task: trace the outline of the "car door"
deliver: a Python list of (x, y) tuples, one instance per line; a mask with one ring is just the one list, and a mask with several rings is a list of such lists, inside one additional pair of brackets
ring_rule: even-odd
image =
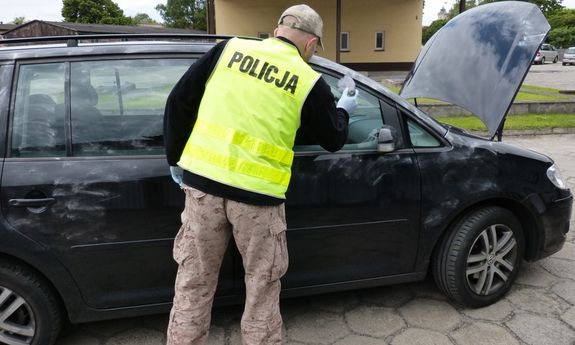
[[(400, 136), (402, 132), (394, 123), (384, 122), (382, 115), (397, 119), (397, 110), (394, 104), (359, 85), (359, 108), (350, 116), (348, 142), (339, 152), (331, 153), (312, 143), (302, 143), (300, 135), (296, 141), (292, 179), (287, 195), (286, 207), (288, 228), (287, 235), (290, 258), (289, 270), (282, 280), (282, 287), (288, 288), (380, 278), (412, 272), (416, 258), (419, 227), (420, 177), (416, 159), (413, 150), (402, 148), (403, 144), (400, 137), (398, 151), (383, 154), (377, 151), (377, 132), (383, 125), (394, 126)], [(337, 87), (338, 78), (325, 73), (324, 77), (337, 98), (340, 93)]]
[(546, 45), (542, 45), (541, 50), (546, 60), (547, 61), (551, 61), (554, 59), (555, 55), (555, 53), (551, 45), (545, 44)]
[[(133, 59), (122, 58), (99, 61), (50, 62), (38, 64), (19, 63), (16, 91), (13, 104), (10, 147), (2, 175), (2, 212), (14, 229), (43, 244), (47, 252), (36, 255), (55, 255), (66, 267), (75, 280), (87, 304), (95, 309), (171, 302), (176, 265), (171, 256), (174, 237), (180, 226), (180, 213), (183, 208), (184, 194), (171, 179), (164, 154), (162, 131), (163, 113), (166, 97), (175, 83), (193, 61), (192, 59), (152, 58)], [(226, 293), (233, 287), (231, 255), (227, 255), (222, 270), (219, 293)]]

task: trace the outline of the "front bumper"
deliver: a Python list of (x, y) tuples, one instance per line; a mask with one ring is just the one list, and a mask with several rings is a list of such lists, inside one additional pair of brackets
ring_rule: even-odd
[(541, 214), (541, 218), (543, 227), (543, 234), (544, 238), (541, 238), (539, 250), (533, 260), (538, 260), (549, 256), (561, 250), (566, 240), (566, 236), (569, 230), (572, 211), (573, 197), (570, 193), (567, 197), (557, 200), (552, 203), (548, 204), (546, 210)]

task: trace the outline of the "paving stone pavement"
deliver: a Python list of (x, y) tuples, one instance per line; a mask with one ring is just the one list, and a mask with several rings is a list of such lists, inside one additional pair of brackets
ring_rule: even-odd
[[(567, 243), (561, 251), (551, 257), (535, 263), (524, 263), (514, 287), (509, 294), (498, 303), (482, 309), (466, 309), (449, 302), (435, 287), (434, 283), (429, 279), (422, 282), (283, 300), (282, 311), (284, 322), (285, 345), (376, 345), (380, 344), (407, 345), (575, 345), (575, 229), (568, 233)], [(63, 334), (57, 345), (153, 345), (166, 343), (164, 334), (167, 324), (167, 314), (154, 316), (83, 324), (74, 326)], [(504, 141), (534, 149), (553, 157), (573, 190), (575, 186), (575, 134), (560, 135), (507, 137)], [(213, 323), (208, 345), (241, 345), (239, 328), (242, 306), (216, 307), (213, 314)]]

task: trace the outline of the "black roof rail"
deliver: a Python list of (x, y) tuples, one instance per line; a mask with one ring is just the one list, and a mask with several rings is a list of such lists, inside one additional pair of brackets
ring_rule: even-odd
[[(237, 36), (204, 34), (197, 34), (152, 33), (148, 34), (99, 34), (79, 35), (57, 36), (47, 36), (20, 38), (0, 39), (0, 45), (19, 44), (30, 44), (47, 42), (52, 44), (56, 42), (66, 43), (70, 47), (78, 46), (78, 42), (82, 40), (108, 40), (112, 39), (126, 41), (148, 40), (153, 39), (186, 40), (192, 40), (209, 41), (221, 39), (230, 39)], [(253, 37), (243, 37), (241, 38), (254, 39), (258, 39)]]

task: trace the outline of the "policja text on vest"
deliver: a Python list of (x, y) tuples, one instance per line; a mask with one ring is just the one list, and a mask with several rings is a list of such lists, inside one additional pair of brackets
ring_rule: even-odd
[(292, 93), (290, 94), (295, 94), (297, 87), (299, 76), (291, 73), (292, 72), (286, 70), (284, 73), (283, 78), (277, 78), (279, 72), (279, 68), (264, 61), (263, 66), (258, 70), (261, 60), (248, 55), (245, 55), (240, 52), (236, 51), (232, 56), (227, 66), (229, 69), (236, 69), (251, 76), (269, 83), (274, 83), (276, 87)]

